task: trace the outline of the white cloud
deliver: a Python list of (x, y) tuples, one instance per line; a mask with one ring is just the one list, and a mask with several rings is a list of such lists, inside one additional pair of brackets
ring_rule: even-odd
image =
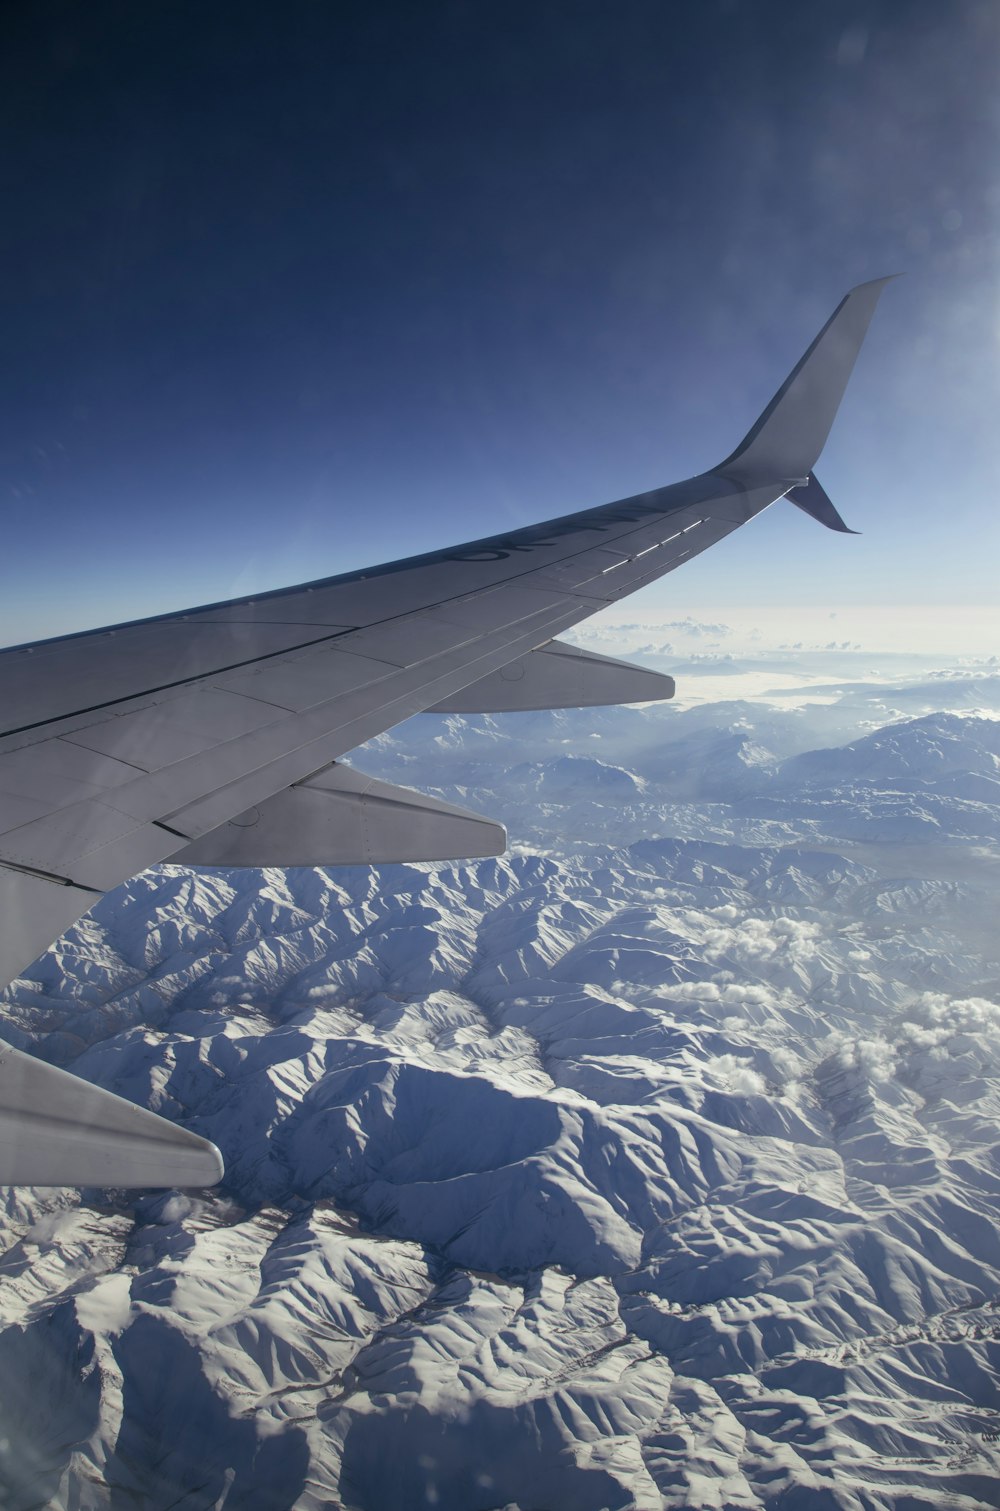
[(902, 1041), (916, 1047), (930, 1048), (943, 1045), (961, 1035), (978, 1035), (984, 1048), (993, 1046), (1000, 1031), (1000, 1005), (986, 998), (955, 999), (942, 994), (926, 992), (904, 1010), (901, 1034)]
[(897, 1066), (896, 1054), (892, 1046), (884, 1039), (878, 1036), (869, 1038), (852, 1038), (845, 1034), (836, 1034), (832, 1037), (833, 1051), (838, 1063), (845, 1069), (855, 1069), (871, 1081), (888, 1081), (894, 1076)]
[(771, 1060), (777, 1074), (784, 1080), (796, 1080), (800, 1078), (805, 1067), (805, 1062), (796, 1054), (786, 1047), (780, 1046), (771, 1051)]
[(735, 1095), (760, 1095), (766, 1092), (766, 1083), (764, 1078), (743, 1059), (733, 1054), (725, 1054), (709, 1060), (706, 1065), (706, 1074), (725, 1090)]

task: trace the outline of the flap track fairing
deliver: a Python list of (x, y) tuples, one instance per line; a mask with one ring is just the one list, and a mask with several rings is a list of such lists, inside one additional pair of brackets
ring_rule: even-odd
[(613, 705), (663, 700), (674, 697), (675, 685), (672, 678), (654, 670), (590, 652), (555, 639), (454, 694), (427, 711), (437, 713), (495, 713)]
[(213, 1144), (201, 1137), (76, 1076), (4, 1044), (0, 1046), (0, 1184), (119, 1187), (202, 1187), (216, 1184), (224, 1174), (222, 1156)]
[(333, 763), (195, 840), (170, 856), (171, 863), (204, 867), (322, 866), (483, 858), (502, 854), (507, 844), (503, 825), (442, 800), (377, 780), (341, 763)]

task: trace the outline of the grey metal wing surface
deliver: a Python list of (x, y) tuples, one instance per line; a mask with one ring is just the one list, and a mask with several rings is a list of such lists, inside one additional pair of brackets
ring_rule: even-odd
[[(809, 494), (810, 480), (885, 279), (849, 293), (739, 448), (717, 468), (679, 483), (541, 524), (340, 577), (0, 652), (0, 982), (9, 981), (103, 893), (148, 866), (165, 861), (202, 866), (305, 864), (444, 858), (500, 853), (506, 840), (501, 827), (486, 818), (365, 777), (339, 762), (347, 752), (415, 713), (431, 709), (488, 710), (641, 700), (671, 695), (671, 679), (560, 644), (558, 635), (707, 549), (787, 493)], [(0, 1182), (133, 1184), (129, 1137), (110, 1116), (103, 1148), (93, 1097), (119, 1101), (89, 1086), (87, 1107), (71, 1108), (73, 1077), (62, 1077), (49, 1093), (48, 1115), (70, 1127), (76, 1119), (92, 1129), (92, 1177), (62, 1157), (57, 1137), (39, 1154), (37, 1094), (34, 1152), (14, 1136), (0, 1155)], [(191, 1134), (156, 1119), (181, 1138), (160, 1154), (161, 1184), (206, 1183), (222, 1174), (216, 1150), (202, 1141), (202, 1163), (192, 1162)], [(0, 1057), (0, 1115), (8, 1132), (17, 1122), (23, 1056), (10, 1049)]]

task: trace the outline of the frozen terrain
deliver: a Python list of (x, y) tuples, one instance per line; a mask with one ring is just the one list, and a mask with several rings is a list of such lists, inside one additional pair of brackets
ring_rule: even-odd
[(5, 1037), (213, 1138), (227, 1157), (226, 1184), (205, 1193), (7, 1190), (0, 1205), (0, 1503), (6, 1508), (443, 1508), (447, 1511), (758, 1508), (876, 1511), (1000, 1506), (1000, 748), (1000, 678), (989, 668), (947, 675), (942, 667), (804, 681), (751, 696), (657, 708), (412, 721), (356, 755), (358, 766), (503, 818), (513, 841), (506, 859), (448, 866), (270, 872), (153, 871), (108, 897), (6, 993)]

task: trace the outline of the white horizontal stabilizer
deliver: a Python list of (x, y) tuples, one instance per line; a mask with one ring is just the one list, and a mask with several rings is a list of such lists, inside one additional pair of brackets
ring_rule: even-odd
[[(171, 856), (172, 863), (209, 867), (338, 865), (479, 858), (503, 854), (507, 834), (501, 824), (443, 801), (372, 778), (352, 768), (335, 763), (200, 837)], [(183, 814), (173, 820), (181, 825)]]
[(0, 1185), (132, 1187), (201, 1187), (216, 1184), (225, 1172), (220, 1152), (212, 1143), (144, 1109), (5, 1044), (0, 1049)]
[(493, 713), (625, 704), (670, 699), (676, 688), (673, 679), (661, 673), (553, 640), (434, 705), (429, 711), (437, 713)]

